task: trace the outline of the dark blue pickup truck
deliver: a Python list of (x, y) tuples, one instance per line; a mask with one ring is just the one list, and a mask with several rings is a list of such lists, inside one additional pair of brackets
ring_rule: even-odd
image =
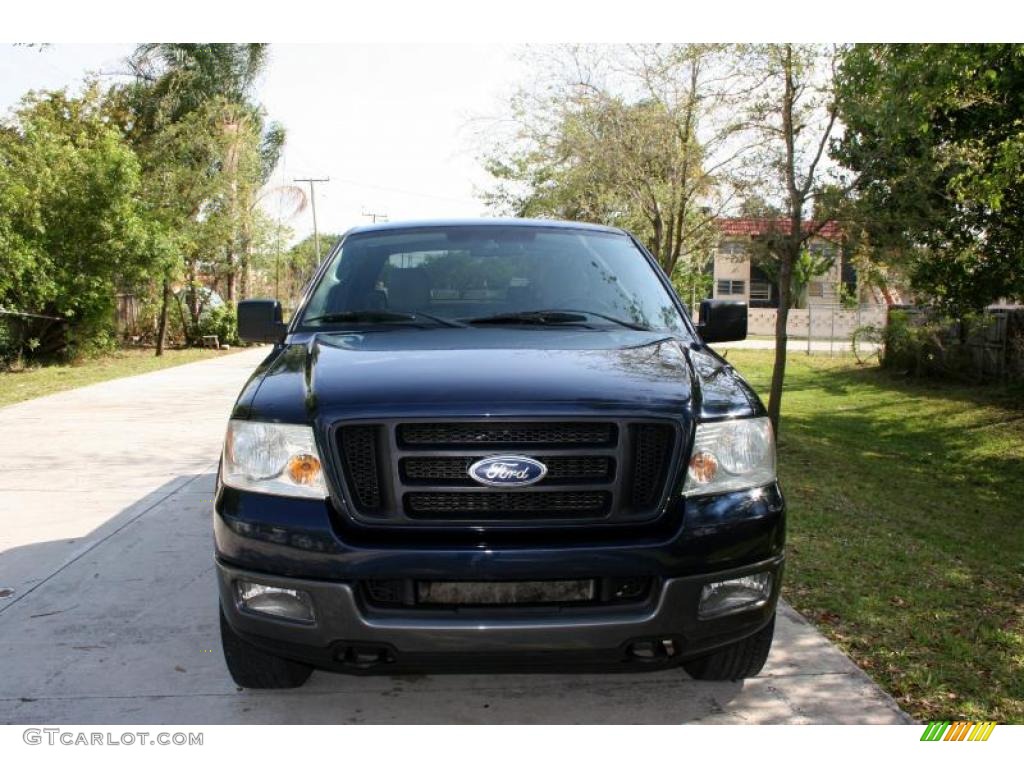
[(351, 230), (323, 262), (288, 324), (275, 300), (244, 301), (239, 306), (239, 331), (244, 340), (275, 345), (241, 392), (228, 427), (216, 495), (214, 520), (223, 648), (229, 670), (239, 685), (252, 688), (301, 686), (314, 668), (358, 672), (524, 665), (534, 668), (655, 668), (678, 663), (698, 679), (737, 679), (758, 674), (770, 649), (783, 564), (784, 502), (776, 478), (774, 437), (762, 403), (741, 377), (705, 344), (744, 338), (747, 308), (740, 302), (704, 301), (696, 327), (654, 259), (632, 235), (618, 229), (552, 221), (480, 220), (376, 225)]

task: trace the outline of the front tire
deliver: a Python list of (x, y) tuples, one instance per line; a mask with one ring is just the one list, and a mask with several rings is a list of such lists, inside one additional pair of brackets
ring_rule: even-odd
[(243, 639), (231, 628), (222, 609), (220, 615), (220, 626), (223, 654), (229, 671), (236, 684), (244, 688), (259, 689), (280, 689), (301, 687), (306, 681), (314, 670), (311, 666), (272, 655), (254, 646)]
[(711, 681), (733, 681), (756, 676), (764, 666), (770, 651), (774, 633), (775, 617), (774, 613), (769, 623), (755, 634), (742, 640), (724, 647), (709, 655), (683, 662), (684, 669), (693, 679)]

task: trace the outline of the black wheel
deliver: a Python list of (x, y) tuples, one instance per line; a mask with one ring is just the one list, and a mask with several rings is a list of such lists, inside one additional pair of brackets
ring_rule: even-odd
[(737, 680), (755, 676), (761, 671), (768, 657), (773, 638), (775, 619), (774, 613), (771, 621), (762, 629), (752, 636), (723, 648), (709, 655), (683, 662), (684, 669), (693, 679), (710, 681)]
[(310, 666), (272, 655), (250, 644), (236, 634), (220, 611), (220, 624), (223, 654), (230, 673), (236, 684), (245, 688), (260, 689), (277, 689), (301, 687), (306, 681), (314, 669)]

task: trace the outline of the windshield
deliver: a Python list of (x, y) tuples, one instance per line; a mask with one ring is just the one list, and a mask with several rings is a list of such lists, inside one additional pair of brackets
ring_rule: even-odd
[(595, 326), (627, 325), (679, 333), (687, 328), (671, 297), (643, 254), (626, 235), (608, 232), (537, 227), (487, 225), (477, 227), (459, 226), (373, 232), (349, 236), (337, 252), (310, 296), (299, 325), (308, 330), (328, 328), (333, 325), (415, 323), (437, 327), (467, 323), (495, 324), (528, 322), (537, 317), (538, 325), (571, 322)]

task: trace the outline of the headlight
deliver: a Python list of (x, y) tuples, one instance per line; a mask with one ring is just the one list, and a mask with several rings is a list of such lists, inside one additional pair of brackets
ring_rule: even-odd
[(311, 428), (307, 426), (230, 420), (227, 432), (222, 469), (222, 479), (225, 484), (235, 488), (276, 495), (315, 498), (327, 498), (327, 492), (320, 460)]
[(684, 495), (700, 495), (745, 489), (769, 484), (776, 480), (775, 449), (771, 423), (768, 417), (698, 424), (684, 488)]

